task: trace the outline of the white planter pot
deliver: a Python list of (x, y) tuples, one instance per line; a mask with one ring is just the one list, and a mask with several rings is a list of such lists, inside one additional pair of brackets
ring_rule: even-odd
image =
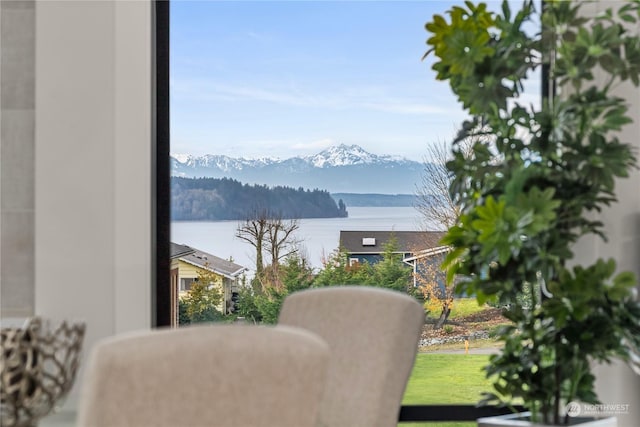
[[(528, 420), (530, 413), (528, 412), (511, 414), (500, 416), (480, 418), (477, 421), (477, 427), (550, 427), (550, 425), (534, 423)], [(617, 427), (617, 419), (614, 415), (609, 417), (602, 418), (582, 417), (571, 417), (569, 426), (588, 427)]]

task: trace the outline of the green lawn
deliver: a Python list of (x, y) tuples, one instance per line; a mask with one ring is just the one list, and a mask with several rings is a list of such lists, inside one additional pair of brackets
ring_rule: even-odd
[[(454, 303), (449, 319), (453, 320), (461, 318), (471, 314), (477, 313), (487, 309), (488, 307), (487, 305), (479, 306), (475, 298), (455, 298)], [(428, 313), (429, 317), (438, 318), (441, 313), (438, 311)]]
[[(480, 398), (481, 392), (492, 390), (491, 383), (484, 376), (482, 368), (488, 362), (488, 355), (443, 354), (435, 353), (424, 353), (417, 356), (413, 371), (403, 400), (403, 404), (475, 404)], [(402, 423), (399, 427), (468, 427), (475, 426), (476, 422), (458, 423)]]

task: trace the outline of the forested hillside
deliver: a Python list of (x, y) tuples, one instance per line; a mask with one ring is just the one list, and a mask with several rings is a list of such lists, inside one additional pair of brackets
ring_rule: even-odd
[(294, 218), (319, 218), (348, 217), (346, 207), (340, 199), (337, 203), (326, 190), (306, 190), (301, 187), (297, 189), (282, 186), (270, 187), (263, 185), (250, 185), (228, 178), (191, 178), (171, 177), (171, 212), (172, 220), (185, 221), (242, 220), (252, 217), (258, 212), (285, 219)]

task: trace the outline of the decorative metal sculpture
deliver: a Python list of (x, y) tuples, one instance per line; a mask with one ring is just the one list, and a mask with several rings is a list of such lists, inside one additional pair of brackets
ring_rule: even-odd
[(65, 320), (53, 329), (40, 317), (34, 317), (27, 320), (23, 327), (3, 327), (0, 331), (1, 346), (0, 363), (1, 374), (0, 383), (0, 425), (8, 427), (18, 427), (35, 426), (40, 418), (59, 408), (73, 385), (80, 360), (81, 349), (86, 325), (81, 322), (68, 324)]

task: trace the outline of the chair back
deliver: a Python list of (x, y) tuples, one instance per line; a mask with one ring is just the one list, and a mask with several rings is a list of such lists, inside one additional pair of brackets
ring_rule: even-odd
[(329, 357), (328, 345), (314, 333), (286, 326), (268, 327), (248, 325), (208, 325), (138, 333), (108, 338), (94, 348), (86, 372), (78, 417), (78, 427), (148, 427), (205, 426), (244, 427), (316, 427), (320, 399), (324, 389)]
[(389, 427), (396, 426), (403, 396), (415, 359), (424, 321), (424, 310), (416, 300), (403, 293), (384, 289), (362, 286), (336, 286), (296, 292), (285, 299), (279, 318), (279, 324), (305, 328), (319, 335), (329, 344), (331, 355), (328, 378), (320, 413), (321, 427)]

